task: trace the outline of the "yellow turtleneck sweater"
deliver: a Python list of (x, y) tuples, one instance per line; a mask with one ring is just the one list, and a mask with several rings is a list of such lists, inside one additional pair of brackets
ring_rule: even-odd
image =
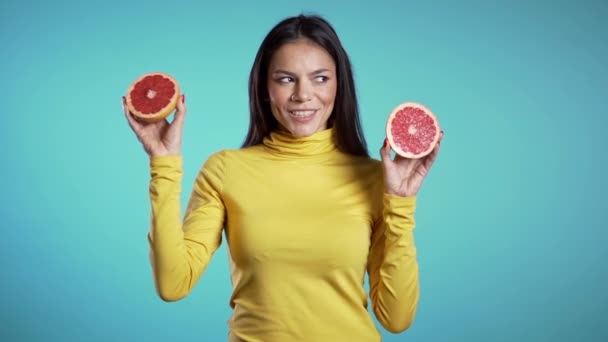
[(398, 197), (384, 192), (383, 174), (380, 162), (370, 158), (356, 157), (339, 152), (333, 142), (333, 129), (329, 129), (298, 139), (282, 132), (274, 132), (259, 145), (237, 150), (224, 150), (213, 155), (204, 163), (196, 179), (183, 222), (180, 218), (180, 198), (182, 171), (181, 156), (151, 157), (150, 194), (151, 204), (150, 255), (157, 290), (162, 300), (175, 301), (184, 297), (192, 290), (220, 244), (224, 231), (228, 243), (233, 292), (229, 302), (234, 312), (228, 323), (230, 330), (229, 341), (281, 342), (300, 341), (363, 342), (380, 341), (381, 337), (367, 310), (368, 298), (364, 289), (364, 272), (369, 274), (371, 303), (378, 321), (390, 332), (404, 331), (414, 319), (419, 295), (418, 269), (413, 233), (414, 225), (415, 197)]

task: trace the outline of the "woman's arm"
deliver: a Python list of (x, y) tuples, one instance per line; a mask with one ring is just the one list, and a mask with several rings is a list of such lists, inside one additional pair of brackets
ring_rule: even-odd
[(223, 162), (223, 152), (210, 157), (203, 166), (198, 174), (188, 203), (183, 222), (180, 219), (180, 200), (182, 173), (182, 158), (178, 156), (163, 156), (150, 158), (151, 177), (149, 191), (151, 203), (151, 226), (148, 235), (151, 262), (156, 289), (160, 297), (166, 301), (177, 301), (188, 295), (208, 265), (213, 254), (220, 245), (224, 223), (225, 211), (221, 196), (224, 167)]
[(390, 332), (397, 333), (404, 331), (410, 326), (415, 317), (419, 296), (419, 276), (413, 232), (415, 225), (414, 216), (416, 201), (416, 197), (401, 197), (385, 193), (383, 197), (382, 213), (374, 224), (368, 261), (368, 271), (370, 282), (370, 294), (373, 310), (379, 322)]
[(419, 284), (418, 267), (413, 232), (415, 225), (414, 215), (416, 204), (416, 196), (437, 157), (444, 134), (442, 130), (438, 143), (431, 153), (421, 159), (409, 159), (397, 155), (392, 159), (390, 154), (391, 148), (386, 138), (380, 150), (382, 162), (382, 177), (383, 181), (382, 206), (373, 228), (368, 264), (368, 272), (370, 276), (370, 294), (372, 301), (374, 313), (383, 326), (388, 330), (395, 333), (403, 331), (409, 327), (414, 320), (419, 297)]

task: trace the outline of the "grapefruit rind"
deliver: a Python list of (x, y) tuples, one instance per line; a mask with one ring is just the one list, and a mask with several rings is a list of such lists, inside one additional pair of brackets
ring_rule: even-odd
[[(126, 98), (127, 107), (132, 114), (134, 116), (139, 120), (144, 122), (151, 123), (157, 122), (163, 120), (171, 114), (176, 108), (178, 99), (181, 95), (179, 85), (175, 78), (166, 73), (160, 72), (150, 72), (142, 75), (132, 82), (127, 91)], [(160, 110), (155, 113), (151, 114), (142, 113), (142, 112), (136, 109), (132, 101), (131, 95), (137, 84), (147, 77), (153, 76), (155, 75), (160, 75), (170, 80), (174, 84), (175, 92), (170, 99), (168, 104)]]
[[(391, 113), (387, 121), (386, 130), (386, 135), (392, 149), (400, 156), (411, 159), (416, 159), (424, 157), (432, 152), (439, 140), (441, 128), (437, 119), (433, 112), (423, 105), (415, 102), (406, 102), (398, 105)], [(394, 140), (393, 134), (391, 133), (392, 123), (397, 113), (407, 107), (417, 108), (422, 110), (431, 118), (436, 129), (434, 138), (427, 149), (417, 154), (409, 151), (405, 151), (398, 146)]]

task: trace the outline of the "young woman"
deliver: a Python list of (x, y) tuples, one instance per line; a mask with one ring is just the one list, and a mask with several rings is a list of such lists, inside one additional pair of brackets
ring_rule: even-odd
[(414, 321), (419, 295), (418, 269), (413, 235), (416, 195), (439, 152), (439, 143), (431, 154), (422, 159), (391, 158), (386, 139), (380, 151), (381, 161), (369, 158), (359, 119), (355, 87), (349, 60), (333, 28), (322, 17), (301, 15), (283, 20), (272, 29), (261, 44), (250, 74), (250, 127), (241, 149), (218, 151), (207, 159), (198, 174), (182, 221), (180, 217), (180, 197), (182, 173), (181, 141), (186, 111), (184, 98), (178, 106), (172, 123), (145, 124), (136, 121), (125, 108), (128, 122), (150, 157), (151, 177), (149, 190), (152, 209), (149, 235), (150, 255), (157, 290), (162, 300), (175, 301), (186, 296), (196, 284), (219, 246), (224, 232), (228, 243), (233, 292), (229, 304), (234, 310), (229, 322), (229, 341), (381, 341), (381, 336), (367, 311), (368, 299), (364, 289), (365, 272), (369, 275), (371, 304), (378, 321), (390, 332), (404, 331)]

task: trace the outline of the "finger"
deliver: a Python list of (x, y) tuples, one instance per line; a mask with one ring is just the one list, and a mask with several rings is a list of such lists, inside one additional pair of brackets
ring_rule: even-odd
[(391, 148), (387, 138), (386, 137), (382, 146), (379, 151), (381, 158), (381, 160), (385, 163), (390, 162), (391, 160), (390, 154)]
[(126, 103), (126, 99), (123, 95), (123, 110), (126, 118), (132, 130), (137, 133), (140, 128), (141, 128), (141, 124), (136, 120), (130, 112)]
[(185, 94), (183, 94), (178, 100), (175, 115), (172, 124), (176, 124), (180, 126), (181, 127), (183, 127), (187, 110), (185, 103)]
[(441, 130), (439, 138), (436, 145), (435, 146), (429, 155), (426, 159), (435, 159), (439, 151), (444, 134), (443, 130), (442, 132)]
[(430, 170), (436, 159), (439, 152), (441, 146), (441, 142), (443, 134), (442, 134), (438, 142), (431, 153), (426, 157), (423, 163), (424, 167), (428, 170)]

